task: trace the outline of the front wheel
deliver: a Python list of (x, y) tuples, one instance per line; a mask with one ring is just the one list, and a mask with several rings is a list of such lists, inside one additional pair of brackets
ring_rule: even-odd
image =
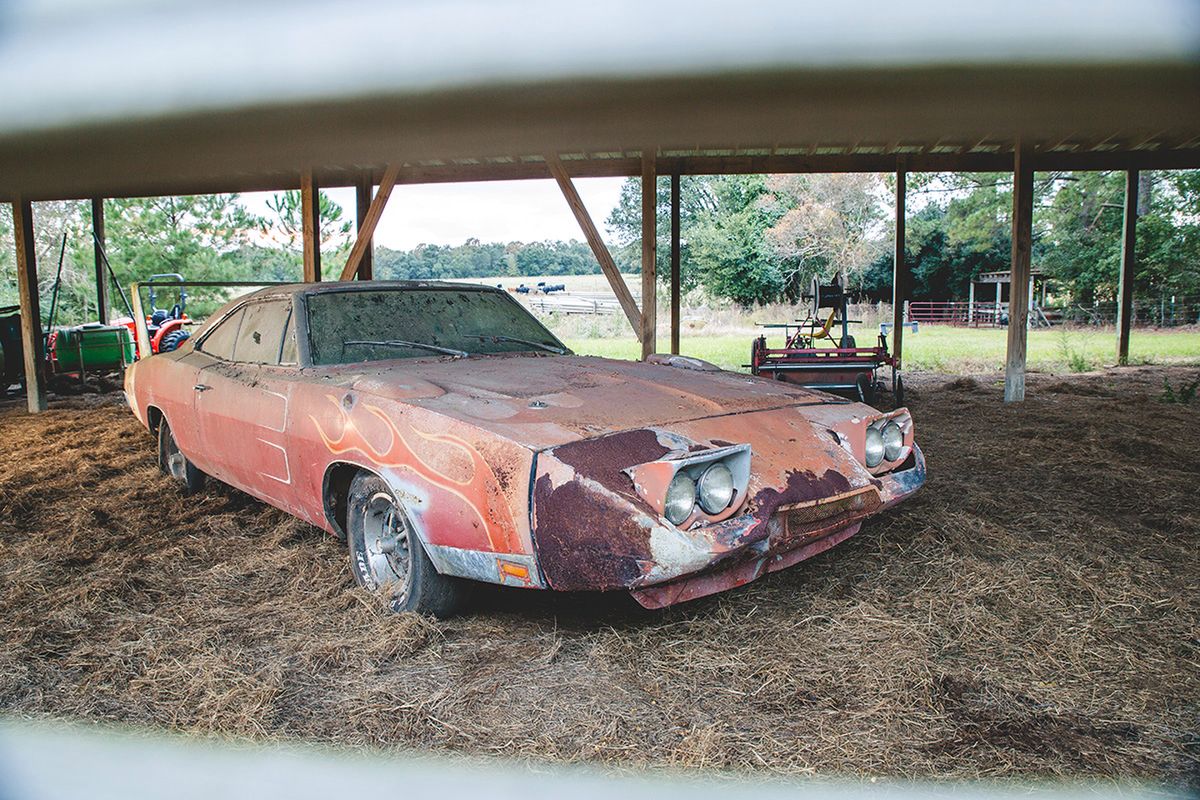
[(205, 476), (180, 450), (174, 438), (168, 423), (165, 418), (160, 421), (158, 431), (158, 458), (160, 471), (184, 483), (183, 493), (186, 497), (203, 490)]
[(376, 475), (361, 471), (351, 482), (347, 506), (347, 540), (352, 572), (358, 585), (382, 597), (394, 612), (411, 612), (443, 618), (451, 616), (463, 605), (468, 590), (463, 580), (439, 574), (426, 554), (408, 516), (385, 482)]

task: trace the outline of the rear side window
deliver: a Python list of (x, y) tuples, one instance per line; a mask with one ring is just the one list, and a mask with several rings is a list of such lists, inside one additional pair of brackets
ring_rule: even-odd
[(235, 344), (238, 338), (241, 324), (245, 311), (245, 306), (233, 312), (206, 335), (199, 348), (203, 352), (218, 358), (232, 361)]
[(246, 308), (234, 349), (233, 360), (245, 363), (268, 364), (279, 364), (281, 348), (283, 344), (284, 330), (290, 315), (290, 300), (276, 300), (249, 304)]

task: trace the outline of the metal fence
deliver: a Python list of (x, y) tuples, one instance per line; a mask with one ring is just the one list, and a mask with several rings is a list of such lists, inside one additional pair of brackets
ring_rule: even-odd
[[(908, 319), (925, 324), (977, 327), (999, 327), (1007, 324), (1009, 303), (949, 301), (942, 302), (914, 301), (909, 304)], [(1134, 299), (1131, 325), (1142, 327), (1178, 327), (1200, 325), (1200, 296), (1161, 296), (1155, 299)], [(1052, 306), (1034, 306), (1030, 323), (1037, 325), (1071, 324), (1075, 325), (1114, 326), (1117, 319), (1117, 304), (1113, 302), (1086, 304), (1067, 304)]]

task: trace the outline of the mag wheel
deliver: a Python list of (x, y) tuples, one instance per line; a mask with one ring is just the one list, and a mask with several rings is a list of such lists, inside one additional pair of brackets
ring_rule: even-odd
[(375, 475), (361, 471), (352, 482), (349, 493), (347, 513), (347, 538), (352, 572), (357, 583), (364, 588), (383, 597), (390, 608), (398, 613), (408, 611), (439, 617), (452, 616), (465, 600), (466, 588), (461, 580), (439, 574), (426, 554), (407, 514), (384, 481)]

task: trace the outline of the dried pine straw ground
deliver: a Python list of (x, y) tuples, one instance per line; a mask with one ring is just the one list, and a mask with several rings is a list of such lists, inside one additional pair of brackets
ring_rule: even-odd
[(914, 377), (911, 402), (932, 475), (920, 498), (867, 524), (857, 537), (821, 557), (724, 596), (651, 615), (614, 600), (490, 590), (478, 598), (472, 615), (442, 623), (385, 615), (352, 586), (341, 545), (281, 513), (220, 485), (188, 501), (155, 469), (151, 441), (115, 397), (66, 400), (36, 419), (9, 404), (0, 423), (0, 713), (162, 726), (174, 730), (639, 766), (928, 777), (1129, 777), (1195, 787), (1200, 757), (1200, 673), (1198, 651), (1200, 510), (1197, 506), (1200, 407), (1160, 404), (1164, 374), (1176, 385), (1196, 370), (1150, 368), (1063, 379), (1032, 376), (1029, 402), (1005, 408), (993, 378)]

